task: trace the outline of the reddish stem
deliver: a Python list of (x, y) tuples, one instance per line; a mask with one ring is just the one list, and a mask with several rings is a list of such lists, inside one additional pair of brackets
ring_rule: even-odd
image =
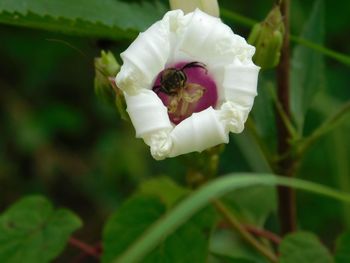
[[(285, 32), (284, 36), (280, 62), (277, 68), (277, 82), (278, 86), (277, 93), (278, 99), (287, 117), (291, 120), (290, 99), (289, 95), (290, 91), (290, 64), (289, 27), (289, 12), (290, 0), (283, 0), (280, 7), (282, 15), (284, 18)], [(278, 141), (278, 152), (279, 156), (286, 156), (277, 163), (277, 173), (283, 176), (290, 177), (294, 177), (295, 167), (295, 160), (289, 154), (291, 147), (290, 143), (291, 135), (280, 115), (277, 112), (276, 118)], [(295, 196), (294, 190), (288, 187), (278, 187), (279, 205), (278, 209), (281, 227), (281, 234), (284, 235), (287, 233), (292, 232), (296, 230), (296, 219)]]
[[(276, 234), (267, 230), (256, 227), (256, 226), (244, 224), (243, 226), (245, 230), (252, 234), (256, 236), (262, 237), (272, 242), (277, 245), (279, 245), (282, 240), (282, 238)], [(221, 228), (229, 228), (230, 226), (228, 225), (226, 221), (221, 221), (218, 226)]]
[(281, 237), (280, 237), (274, 233), (264, 229), (258, 228), (254, 226), (250, 225), (244, 225), (245, 229), (252, 234), (256, 236), (259, 236), (267, 239), (268, 240), (269, 240), (275, 244), (278, 245), (280, 244), (282, 240)]
[(86, 254), (93, 257), (98, 258), (100, 257), (101, 251), (101, 247), (99, 243), (97, 246), (92, 246), (88, 244), (73, 237), (71, 237), (68, 242), (69, 242), (70, 245), (77, 248)]

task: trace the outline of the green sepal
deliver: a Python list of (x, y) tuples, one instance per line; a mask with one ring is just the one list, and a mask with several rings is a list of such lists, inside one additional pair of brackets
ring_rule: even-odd
[(131, 122), (130, 118), (126, 110), (127, 107), (126, 103), (125, 98), (121, 90), (117, 89), (116, 92), (115, 102), (115, 106), (116, 106), (121, 118), (126, 121)]

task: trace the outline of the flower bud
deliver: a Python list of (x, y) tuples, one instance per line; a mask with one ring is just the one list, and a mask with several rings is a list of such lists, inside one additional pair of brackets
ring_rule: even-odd
[(101, 52), (101, 56), (96, 58), (94, 62), (95, 68), (95, 72), (94, 87), (96, 95), (112, 105), (116, 106), (118, 111), (120, 114), (122, 119), (129, 121), (128, 113), (127, 115), (126, 110), (126, 106), (125, 99), (121, 91), (117, 87), (115, 83), (114, 77), (120, 70), (120, 66), (111, 51), (106, 52), (102, 50)]
[(264, 21), (255, 25), (252, 30), (250, 35), (248, 39), (248, 43), (256, 47), (256, 52), (253, 58), (254, 62), (263, 69), (274, 68), (279, 62), (281, 51), (282, 43), (283, 45), (284, 26), (279, 6), (275, 6), (270, 12)]
[(95, 68), (95, 76), (94, 83), (95, 93), (99, 96), (106, 100), (111, 102), (114, 101), (114, 93), (112, 85), (111, 87), (110, 77), (114, 77), (120, 70), (120, 66), (116, 60), (114, 56), (110, 51), (106, 52), (102, 50), (100, 57), (95, 58), (94, 62)]
[(170, 6), (172, 10), (179, 9), (183, 10), (185, 13), (189, 13), (194, 11), (197, 8), (210, 15), (217, 17), (219, 17), (219, 8), (218, 1), (216, 0), (169, 0)]

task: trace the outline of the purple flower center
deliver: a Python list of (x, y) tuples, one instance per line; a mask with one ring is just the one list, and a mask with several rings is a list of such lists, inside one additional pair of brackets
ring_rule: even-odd
[(193, 113), (202, 111), (211, 106), (216, 107), (218, 96), (216, 85), (213, 79), (208, 72), (205, 64), (198, 62), (181, 62), (170, 66), (159, 73), (154, 83), (153, 90), (156, 93), (168, 110), (168, 114), (170, 119), (174, 124), (178, 124), (185, 119), (191, 116)]

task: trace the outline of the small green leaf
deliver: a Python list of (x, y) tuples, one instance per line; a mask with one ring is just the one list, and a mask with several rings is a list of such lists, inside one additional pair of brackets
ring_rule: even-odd
[(155, 178), (147, 181), (141, 184), (139, 191), (143, 194), (148, 195), (153, 195), (159, 197), (165, 205), (169, 208), (173, 206), (176, 202), (186, 196), (190, 191), (187, 189), (178, 185), (169, 178), (164, 176), (164, 177)]
[(347, 232), (343, 234), (338, 238), (336, 243), (335, 260), (336, 263), (346, 263), (350, 262), (350, 232)]
[(332, 263), (333, 261), (332, 257), (330, 253), (327, 249), (319, 240), (314, 234), (305, 232), (298, 232), (286, 236), (281, 243), (280, 248), (280, 263), (310, 263), (314, 262), (321, 263)]
[[(325, 81), (324, 76), (324, 62), (322, 54), (304, 46), (298, 45), (294, 51), (292, 62), (291, 81), (291, 106), (294, 117), (298, 126), (299, 132), (302, 133), (304, 124), (305, 115), (309, 107), (318, 91), (322, 90)], [(317, 44), (322, 44), (324, 39), (324, 1), (322, 0), (315, 1), (312, 13), (303, 30), (302, 37)]]
[(71, 233), (80, 227), (82, 223), (78, 217), (67, 209), (59, 209), (55, 210), (50, 202), (43, 197), (37, 196), (32, 196), (20, 200), (2, 214), (0, 218), (0, 262), (13, 263), (23, 262), (30, 263), (42, 263), (51, 261), (62, 252)]
[(137, 31), (142, 31), (162, 16), (166, 10), (164, 6), (158, 2), (154, 3), (149, 3), (145, 2), (141, 4), (131, 3), (115, 0), (77, 0), (73, 1), (67, 0), (54, 1), (36, 0), (23, 0), (19, 1), (3, 0), (0, 3), (0, 23), (15, 25), (61, 32), (72, 34), (89, 36), (104, 37), (112, 39), (131, 38), (135, 37)]

